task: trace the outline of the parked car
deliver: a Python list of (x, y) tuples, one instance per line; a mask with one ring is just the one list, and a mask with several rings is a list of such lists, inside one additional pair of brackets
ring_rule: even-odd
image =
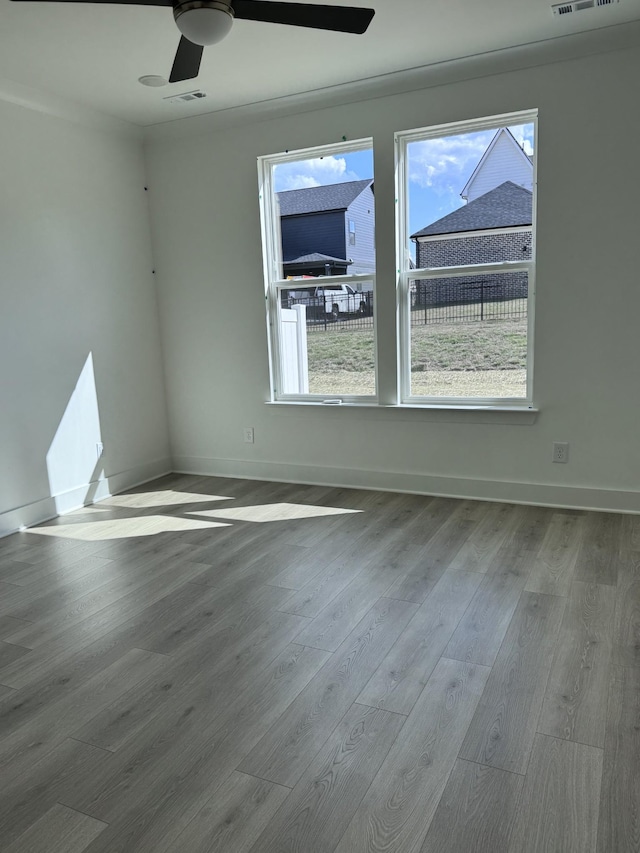
[(357, 314), (367, 316), (371, 315), (373, 311), (373, 295), (371, 291), (365, 292), (359, 292), (347, 284), (331, 284), (288, 291), (288, 301), (289, 307), (295, 303), (307, 305), (307, 319), (324, 319), (330, 318), (337, 321), (341, 315), (353, 315)]

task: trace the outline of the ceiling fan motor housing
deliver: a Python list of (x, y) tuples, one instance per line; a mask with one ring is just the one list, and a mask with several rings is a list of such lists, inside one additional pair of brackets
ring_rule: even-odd
[(175, 20), (179, 30), (188, 40), (197, 45), (211, 45), (223, 40), (231, 30), (234, 18), (233, 10), (230, 4), (216, 0), (187, 0), (176, 5), (173, 10)]

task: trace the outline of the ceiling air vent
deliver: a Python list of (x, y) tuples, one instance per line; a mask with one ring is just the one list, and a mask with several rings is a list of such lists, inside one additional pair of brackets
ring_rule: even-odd
[(574, 0), (574, 2), (562, 3), (551, 6), (554, 16), (561, 16), (577, 12), (596, 7), (612, 5), (620, 0)]
[(170, 103), (185, 103), (200, 100), (206, 97), (206, 93), (200, 90), (195, 90), (187, 92), (178, 95), (174, 95), (162, 98)]

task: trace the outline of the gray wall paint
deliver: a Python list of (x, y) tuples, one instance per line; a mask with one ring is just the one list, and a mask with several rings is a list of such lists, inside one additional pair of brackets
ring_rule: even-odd
[[(170, 423), (176, 467), (190, 470), (435, 491), (490, 497), (639, 509), (638, 383), (640, 292), (637, 284), (636, 215), (627, 175), (636, 172), (640, 116), (628, 110), (640, 68), (640, 49), (629, 49), (342, 106), (216, 132), (202, 122), (186, 123), (180, 145), (150, 131), (147, 157)], [(535, 400), (541, 411), (537, 419), (459, 412), (264, 406), (269, 390), (255, 159), (258, 155), (374, 134), (376, 151), (379, 365), (382, 400), (392, 400), (395, 343), (394, 166), (392, 131), (533, 107), (540, 108), (539, 204)], [(104, 472), (119, 487), (168, 465), (167, 431), (144, 181), (143, 151), (138, 141), (4, 102), (0, 104), (1, 193), (0, 436), (0, 524), (33, 520), (28, 507), (55, 508), (47, 457), (53, 446), (63, 450), (54, 469), (58, 493), (72, 501), (88, 493), (88, 478), (104, 473), (92, 462), (86, 427), (73, 401), (80, 387), (92, 389), (105, 445)], [(571, 440), (571, 463), (565, 467), (550, 464), (551, 441)], [(241, 427), (256, 426), (256, 445), (242, 443)]]
[[(168, 394), (174, 453), (178, 467), (205, 471), (349, 481), (412, 488), (444, 478), (451, 492), (552, 499), (564, 489), (587, 488), (628, 492), (637, 505), (640, 464), (637, 393), (640, 292), (637, 282), (637, 221), (634, 195), (627, 192), (629, 174), (636, 173), (640, 114), (630, 109), (640, 71), (640, 50), (633, 48), (341, 106), (216, 132), (210, 130), (176, 141), (150, 135), (148, 161), (153, 192), (152, 209), (159, 273), (158, 284), (168, 368)], [(508, 417), (484, 424), (482, 414), (267, 407), (269, 380), (255, 159), (260, 155), (349, 139), (374, 136), (380, 367), (382, 400), (392, 400), (395, 342), (394, 154), (393, 131), (531, 108), (539, 108), (538, 235), (535, 400), (541, 411), (534, 424), (515, 423)], [(553, 440), (571, 441), (571, 463), (563, 466), (550, 463)], [(243, 445), (241, 427), (255, 426), (256, 444)], [(225, 198), (225, 217), (215, 217), (215, 198)], [(605, 490), (598, 500), (613, 507), (615, 501)]]
[[(154, 289), (142, 142), (104, 131), (89, 128), (0, 101), (0, 254), (2, 271), (0, 285), (0, 530), (56, 511), (52, 493), (69, 506), (96, 490), (88, 488), (92, 478), (115, 476), (120, 486), (168, 467), (168, 440), (156, 300)], [(95, 440), (98, 429), (107, 451), (99, 468)], [(25, 505), (24, 514), (6, 515)], [(29, 506), (40, 505), (31, 516)]]

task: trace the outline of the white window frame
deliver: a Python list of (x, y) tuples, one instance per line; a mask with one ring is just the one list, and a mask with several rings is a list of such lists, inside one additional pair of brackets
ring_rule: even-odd
[[(359, 283), (372, 282), (373, 301), (374, 365), (375, 393), (371, 395), (286, 394), (282, 392), (282, 343), (280, 334), (281, 324), (281, 294), (283, 290), (295, 289), (296, 281), (282, 278), (283, 272), (281, 252), (280, 218), (277, 206), (273, 180), (274, 167), (282, 164), (373, 149), (373, 138), (367, 138), (347, 142), (337, 143), (258, 157), (259, 192), (265, 297), (267, 314), (271, 395), (270, 402), (304, 402), (332, 404), (340, 403), (374, 405), (378, 403), (377, 320), (376, 313), (376, 273), (318, 277), (316, 286), (345, 283), (351, 285), (357, 292)], [(311, 279), (306, 282), (306, 286), (311, 286)]]
[[(398, 351), (399, 397), (400, 405), (456, 408), (533, 409), (534, 331), (537, 173), (538, 134), (537, 109), (399, 132), (395, 134), (396, 218), (396, 253), (398, 312)], [(532, 241), (531, 258), (524, 261), (509, 261), (500, 263), (436, 268), (410, 269), (409, 238), (407, 148), (410, 143), (428, 139), (493, 129), (521, 124), (534, 124), (532, 224)], [(465, 276), (490, 272), (505, 273), (523, 271), (528, 272), (526, 397), (464, 397), (420, 396), (411, 394), (411, 334), (410, 285), (412, 281), (434, 278)]]

